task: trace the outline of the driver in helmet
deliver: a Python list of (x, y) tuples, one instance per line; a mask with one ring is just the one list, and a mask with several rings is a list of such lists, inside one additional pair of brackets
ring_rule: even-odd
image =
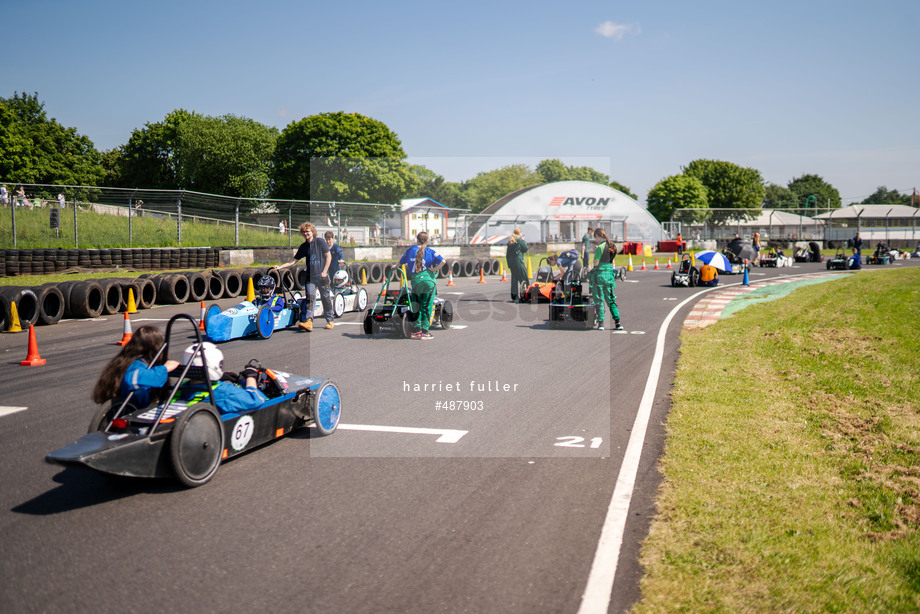
[(254, 304), (257, 306), (265, 305), (269, 305), (273, 312), (279, 312), (284, 308), (285, 304), (284, 298), (280, 295), (275, 294), (276, 285), (274, 279), (268, 275), (263, 275), (258, 281), (257, 285), (258, 294), (255, 298)]
[(205, 370), (203, 366), (202, 353), (207, 367), (207, 378), (210, 382), (215, 405), (220, 413), (238, 413), (255, 409), (267, 401), (267, 397), (259, 390), (257, 380), (258, 370), (248, 367), (241, 372), (241, 377), (244, 381), (244, 388), (229, 381), (220, 381), (223, 374), (223, 353), (212, 343), (203, 341), (201, 350), (196, 342), (185, 350), (181, 363), (183, 367), (191, 362), (187, 375), (187, 379), (183, 384), (175, 400), (180, 400), (190, 406), (198, 402), (210, 402), (210, 395), (205, 383)]
[(347, 271), (343, 269), (336, 272), (333, 276), (332, 281), (332, 285), (335, 290), (344, 290), (349, 287), (349, 277)]

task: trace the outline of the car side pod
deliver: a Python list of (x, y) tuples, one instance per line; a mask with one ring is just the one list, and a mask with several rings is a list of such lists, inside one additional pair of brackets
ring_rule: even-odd
[(160, 453), (166, 441), (165, 437), (154, 439), (139, 435), (117, 434), (102, 432), (93, 432), (85, 435), (78, 440), (47, 455), (45, 461), (53, 464), (85, 466), (108, 474), (137, 477), (168, 477), (174, 475), (168, 456)]

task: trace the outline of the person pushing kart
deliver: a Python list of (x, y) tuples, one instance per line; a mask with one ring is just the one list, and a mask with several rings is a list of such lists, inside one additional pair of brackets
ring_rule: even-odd
[(434, 250), (427, 246), (429, 235), (423, 231), (417, 234), (417, 245), (407, 249), (400, 260), (399, 265), (405, 265), (411, 285), (410, 300), (418, 310), (414, 315), (418, 326), (420, 330), (412, 335), (412, 339), (429, 340), (434, 338), (429, 331), (434, 300), (436, 293), (436, 275), (434, 270), (443, 264), (444, 258)]

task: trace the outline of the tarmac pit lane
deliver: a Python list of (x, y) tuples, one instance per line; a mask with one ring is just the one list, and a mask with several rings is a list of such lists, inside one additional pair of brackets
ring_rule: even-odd
[[(425, 383), (410, 383), (404, 380), (402, 384), (404, 392), (464, 392), (468, 389), (461, 387), (460, 381), (443, 383), (443, 381)], [(469, 392), (517, 392), (519, 383), (501, 383), (497, 380), (488, 380), (483, 382), (472, 380), (469, 383)]]

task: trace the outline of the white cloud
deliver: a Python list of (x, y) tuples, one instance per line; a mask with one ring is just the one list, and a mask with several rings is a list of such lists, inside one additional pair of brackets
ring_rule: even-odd
[(620, 41), (626, 34), (638, 35), (641, 31), (639, 24), (620, 24), (608, 20), (597, 26), (594, 31), (598, 34), (606, 38), (612, 38)]

